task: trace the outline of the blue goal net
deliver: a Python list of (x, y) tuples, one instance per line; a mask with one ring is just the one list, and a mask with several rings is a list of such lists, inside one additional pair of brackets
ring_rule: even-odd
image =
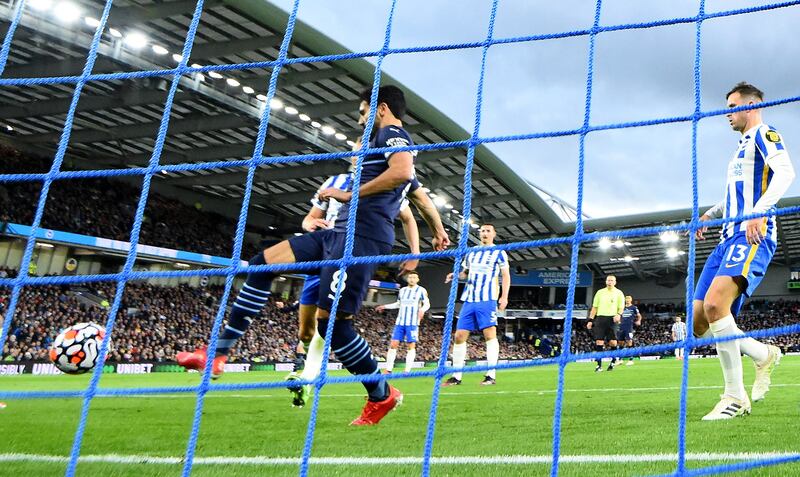
[[(160, 163), (175, 98), (181, 77), (195, 74), (261, 68), (272, 70), (264, 100), (268, 106), (274, 97), (281, 69), (288, 65), (372, 58), (375, 63), (370, 113), (363, 137), (366, 145), (374, 124), (378, 89), (384, 59), (390, 55), (474, 49), (482, 52), (476, 95), (473, 133), (462, 141), (381, 148), (360, 147), (353, 183), (352, 210), (358, 209), (361, 166), (367, 154), (406, 151), (430, 151), (459, 148), (467, 151), (462, 215), (469, 218), (472, 207), (472, 173), (478, 145), (567, 136), (579, 138), (576, 223), (574, 233), (568, 236), (496, 245), (493, 249), (518, 250), (561, 245), (571, 247), (570, 275), (561, 354), (554, 358), (499, 364), (497, 370), (550, 365), (559, 369), (553, 423), (551, 476), (559, 475), (565, 366), (580, 359), (629, 356), (667, 351), (680, 347), (686, 351), (722, 340), (689, 338), (680, 342), (597, 353), (571, 353), (573, 306), (581, 245), (604, 238), (624, 238), (669, 232), (689, 232), (686, 303), (691, 305), (695, 274), (695, 231), (704, 226), (720, 226), (726, 220), (699, 221), (697, 154), (698, 123), (704, 119), (728, 114), (731, 110), (702, 110), (701, 105), (701, 51), (704, 23), (721, 18), (797, 6), (800, 0), (706, 13), (704, 0), (698, 2), (697, 15), (639, 23), (603, 25), (601, 0), (595, 3), (593, 22), (584, 29), (548, 34), (498, 38), (493, 30), (500, 0), (493, 0), (485, 37), (475, 42), (400, 48), (391, 47), (393, 19), (397, 0), (391, 0), (383, 42), (373, 51), (320, 56), (289, 57), (300, 0), (294, 0), (276, 60), (208, 66), (191, 66), (192, 51), (203, 10), (203, 0), (197, 2), (177, 66), (169, 69), (98, 74), (93, 72), (113, 2), (107, 0), (94, 33), (83, 70), (79, 75), (29, 78), (3, 78), (13, 39), (31, 0), (19, 0), (14, 4), (0, 54), (0, 88), (63, 84), (74, 88), (51, 169), (47, 173), (0, 174), (0, 182), (36, 182), (42, 186), (17, 278), (0, 278), (0, 285), (12, 289), (0, 336), (0, 350), (6, 342), (23, 287), (113, 281), (117, 287), (108, 314), (99, 360), (86, 389), (78, 391), (0, 391), (0, 398), (13, 399), (55, 398), (82, 398), (82, 409), (65, 475), (75, 475), (91, 405), (96, 396), (196, 393), (196, 407), (183, 463), (183, 475), (191, 475), (207, 392), (283, 388), (284, 381), (241, 384), (210, 384), (211, 359), (196, 386), (124, 389), (102, 388), (99, 382), (126, 286), (132, 280), (197, 276), (224, 276), (225, 284), (209, 340), (208, 353), (213, 357), (235, 276), (252, 271), (281, 271), (336, 266), (343, 273), (349, 265), (364, 263), (388, 263), (412, 258), (453, 260), (453, 273), (457, 275), (463, 258), (472, 250), (468, 242), (470, 224), (463, 220), (457, 246), (449, 250), (415, 255), (353, 256), (355, 213), (349, 215), (345, 251), (341, 260), (250, 266), (241, 265), (241, 253), (255, 175), (259, 166), (336, 160), (350, 157), (351, 151), (270, 158), (263, 154), (270, 124), (271, 107), (264, 108), (249, 160), (169, 164)], [(692, 136), (690, 160), (684, 165), (691, 169), (692, 213), (690, 222), (662, 227), (643, 227), (603, 232), (585, 232), (583, 220), (586, 138), (594, 132), (673, 123), (691, 123)], [(134, 269), (142, 222), (153, 177), (162, 172), (207, 171), (222, 167), (247, 168), (244, 191), (229, 267), (196, 270), (138, 271)], [(583, 121), (579, 128), (490, 137), (480, 135), (487, 54), (495, 45), (585, 37), (588, 50)], [(649, 29), (682, 24), (695, 26), (693, 109), (691, 114), (612, 124), (594, 124), (591, 120), (596, 37), (608, 32)], [(120, 273), (39, 277), (29, 275), (28, 269), (51, 187), (55, 181), (132, 175), (141, 178), (142, 187), (129, 240), (131, 245)], [(170, 82), (148, 166), (124, 169), (66, 171), (62, 168), (82, 90), (88, 83), (158, 77)], [(422, 460), (422, 476), (430, 474), (442, 377), (459, 370), (447, 365), (457, 292), (457, 280), (450, 287), (437, 368), (391, 379), (433, 378), (430, 409)], [(678, 418), (677, 460), (674, 475), (707, 475), (800, 461), (800, 454), (761, 459), (688, 470), (686, 455), (686, 421), (689, 360), (683, 361)], [(320, 390), (326, 385), (381, 379), (374, 376), (330, 376), (326, 373), (333, 327), (327, 327), (324, 356), (320, 376), (311, 383), (316, 387), (298, 473), (308, 475), (319, 408)], [(749, 336), (760, 338), (799, 332), (800, 326), (785, 326), (748, 332)], [(800, 207), (788, 207), (737, 219), (800, 213)], [(759, 108), (800, 101), (800, 95), (757, 104)], [(330, 317), (335, 317), (343, 286), (339, 281)], [(463, 372), (485, 372), (489, 366), (464, 367)], [(687, 329), (693, 329), (692, 307), (687, 306)]]

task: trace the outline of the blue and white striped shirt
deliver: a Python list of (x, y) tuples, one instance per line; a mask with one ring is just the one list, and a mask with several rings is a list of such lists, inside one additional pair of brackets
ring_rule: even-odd
[[(326, 201), (319, 200), (319, 193), (324, 190), (332, 187), (344, 191), (350, 191), (352, 187), (352, 173), (333, 175), (322, 184), (311, 200), (311, 204), (321, 210), (326, 212), (325, 220), (331, 224), (329, 228), (333, 228), (343, 204), (333, 199)], [(407, 198), (403, 198), (400, 208), (402, 210), (409, 206), (409, 202)], [(414, 187), (413, 182), (411, 190), (416, 190), (418, 186)]]
[(326, 201), (319, 200), (319, 192), (332, 187), (347, 192), (350, 188), (352, 180), (352, 174), (348, 173), (334, 175), (325, 181), (311, 200), (312, 205), (326, 212), (325, 220), (331, 224), (330, 228), (332, 228), (339, 214), (339, 212), (343, 204), (333, 199)]
[[(778, 156), (787, 154), (782, 138), (773, 127), (764, 124), (760, 124), (743, 133), (736, 151), (728, 165), (725, 200), (710, 210), (710, 216), (715, 217), (720, 215), (724, 218), (734, 218), (755, 213), (757, 204), (771, 183), (773, 176), (771, 161)], [(724, 241), (737, 233), (746, 231), (746, 223), (742, 221), (732, 221), (723, 225), (721, 232), (721, 241)], [(777, 242), (777, 229), (774, 216), (767, 216), (765, 238)], [(767, 210), (773, 210), (776, 205), (772, 204)]]
[(423, 287), (418, 285), (413, 287), (408, 286), (400, 289), (398, 295), (399, 311), (394, 325), (411, 326), (419, 326), (419, 320), (418, 315), (420, 310), (426, 311), (430, 307), (427, 290)]
[(461, 301), (470, 302), (498, 301), (499, 296), (499, 283), (498, 278), (502, 269), (509, 267), (508, 256), (504, 250), (492, 250), (490, 251), (475, 251), (468, 254), (462, 263), (462, 267), (469, 270), (467, 282), (461, 297)]
[(686, 323), (682, 322), (675, 322), (672, 327), (672, 332), (675, 337), (675, 341), (679, 341), (685, 339), (687, 335), (687, 330)]

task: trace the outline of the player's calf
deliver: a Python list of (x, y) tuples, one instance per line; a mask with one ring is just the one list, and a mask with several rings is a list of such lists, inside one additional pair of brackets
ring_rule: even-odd
[[(354, 375), (380, 375), (377, 361), (373, 358), (371, 349), (368, 343), (354, 331), (352, 320), (348, 319), (339, 319), (334, 321), (334, 327), (331, 342), (331, 348), (341, 362), (344, 368)], [(368, 393), (369, 400), (373, 402), (380, 402), (385, 400), (389, 394), (389, 386), (384, 378), (374, 381), (368, 381), (362, 382)], [(330, 320), (326, 319), (318, 319), (318, 333), (324, 337)]]

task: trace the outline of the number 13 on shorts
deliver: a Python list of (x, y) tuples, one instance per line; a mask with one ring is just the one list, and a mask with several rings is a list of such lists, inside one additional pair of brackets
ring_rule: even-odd
[(746, 245), (738, 244), (732, 244), (729, 248), (726, 256), (726, 260), (731, 266), (740, 264), (747, 256), (748, 251), (750, 247)]

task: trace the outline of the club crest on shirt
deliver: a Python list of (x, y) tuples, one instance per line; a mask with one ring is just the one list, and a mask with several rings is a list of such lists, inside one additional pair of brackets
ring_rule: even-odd
[(770, 130), (766, 132), (765, 136), (768, 141), (775, 143), (781, 142), (781, 137), (776, 131)]

